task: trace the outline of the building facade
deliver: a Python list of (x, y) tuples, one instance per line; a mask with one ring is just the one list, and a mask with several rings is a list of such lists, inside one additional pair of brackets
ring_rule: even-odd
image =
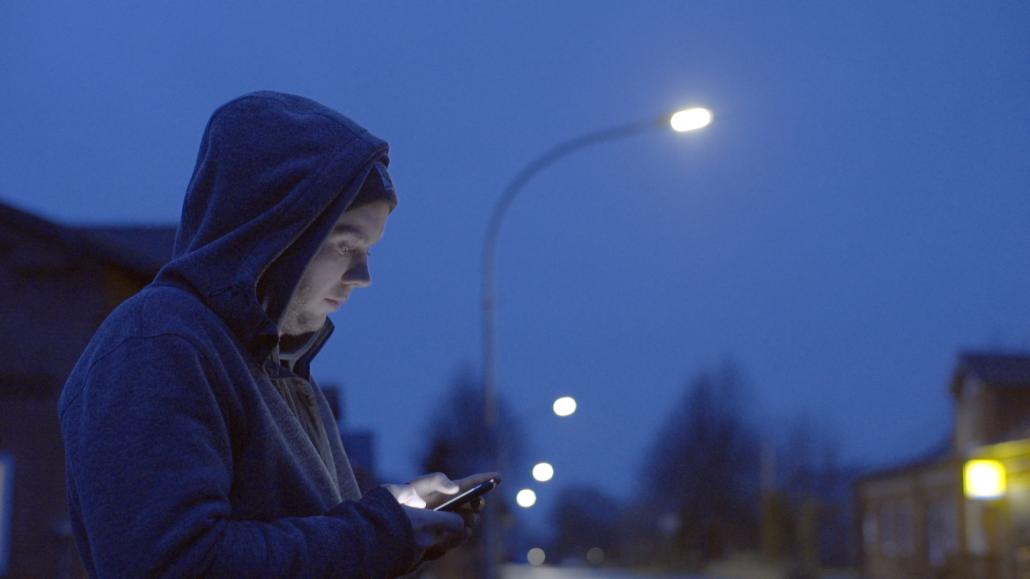
[[(863, 575), (876, 579), (924, 577), (955, 577), (985, 579), (1010, 579), (1030, 577), (1030, 354), (990, 353), (968, 353), (960, 356), (949, 387), (955, 403), (954, 433), (948, 447), (923, 460), (862, 478), (856, 486), (856, 502), (860, 529)], [(986, 480), (973, 467), (973, 461), (985, 461), (989, 468)], [(987, 482), (993, 490), (984, 494), (977, 489)]]

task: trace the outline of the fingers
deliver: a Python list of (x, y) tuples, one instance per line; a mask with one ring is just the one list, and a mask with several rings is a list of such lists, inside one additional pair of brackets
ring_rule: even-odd
[(471, 536), (472, 529), (478, 526), (480, 519), (479, 513), (470, 509), (468, 510), (460, 510), (457, 512), (461, 517), (468, 535)]
[(385, 486), (399, 503), (403, 505), (419, 508), (426, 508), (426, 502), (411, 485), (395, 484), (386, 484)]
[(415, 536), (416, 546), (422, 552), (435, 548), (447, 550), (459, 545), (465, 540), (466, 535), (465, 520), (458, 514), (407, 507), (402, 507), (411, 522)]
[(465, 525), (464, 518), (453, 513), (439, 513), (435, 511), (425, 511), (436, 514), (445, 515), (438, 522), (434, 523), (433, 527), (435, 538), (434, 546), (442, 549), (449, 550), (462, 544), (466, 541), (469, 534), (468, 529)]
[[(445, 501), (446, 497), (471, 488), (492, 478), (500, 481), (500, 475), (496, 472), (477, 473), (454, 482), (442, 473), (437, 472), (419, 477), (406, 486), (413, 488), (421, 503), (415, 501), (403, 504), (425, 507), (429, 505), (438, 505)], [(480, 499), (474, 504), (478, 505), (474, 510), (481, 511), (485, 503)]]
[(406, 506), (401, 506), (412, 525), (415, 538), (415, 546), (419, 553), (418, 560), (432, 560), (440, 557), (448, 551), (465, 543), (471, 539), (474, 530), (480, 523), (479, 512), (485, 503), (481, 497), (461, 507), (457, 512), (434, 511)]
[(466, 512), (479, 513), (485, 508), (486, 500), (482, 497), (478, 497), (465, 504), (453, 511), (459, 514)]
[(423, 499), (427, 499), (437, 493), (447, 495), (452, 495), (457, 493), (461, 487), (442, 473), (437, 472), (417, 478), (409, 483)]
[(434, 511), (425, 511), (431, 514), (437, 519), (434, 523), (437, 528), (439, 528), (442, 533), (457, 533), (463, 526), (463, 521), (460, 516), (455, 513), (451, 513)]
[(479, 514), (483, 509), (485, 505), (485, 500), (481, 497), (478, 498), (454, 511), (457, 514), (461, 516), (466, 530), (466, 541), (471, 537), (473, 530), (479, 525), (481, 518)]
[(454, 482), (463, 490), (470, 488), (492, 478), (497, 479), (499, 483), (501, 479), (500, 473), (495, 472), (488, 472), (484, 473), (480, 473), (474, 474)]

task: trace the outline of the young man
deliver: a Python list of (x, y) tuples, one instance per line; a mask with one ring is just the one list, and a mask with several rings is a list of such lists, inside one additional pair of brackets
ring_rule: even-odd
[(380, 239), (397, 199), (387, 171), (387, 145), (342, 115), (302, 97), (265, 92), (246, 95), (219, 108), (208, 123), (183, 208), (172, 259), (147, 287), (118, 307), (99, 328), (67, 381), (58, 407), (66, 446), (68, 494), (73, 529), (82, 559), (91, 576), (198, 576), (395, 577), (467, 540), (483, 501), (454, 514), (423, 509), (488, 477), (480, 474), (455, 483), (438, 473), (401, 485), (386, 485), (361, 496), (326, 400), (309, 372), (310, 363), (334, 330), (326, 315), (340, 307), (354, 288), (369, 286), (368, 249)]

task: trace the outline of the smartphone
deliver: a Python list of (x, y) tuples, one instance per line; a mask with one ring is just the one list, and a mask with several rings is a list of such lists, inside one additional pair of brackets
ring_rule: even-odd
[(449, 499), (443, 503), (433, 508), (434, 511), (452, 511), (497, 487), (500, 481), (495, 478), (491, 478)]

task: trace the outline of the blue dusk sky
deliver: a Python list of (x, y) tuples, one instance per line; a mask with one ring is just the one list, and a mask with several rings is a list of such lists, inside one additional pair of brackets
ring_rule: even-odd
[[(414, 476), (430, 413), (459, 370), (480, 368), (480, 260), (487, 219), (506, 182), (525, 164), (557, 142), (585, 132), (697, 104), (713, 108), (717, 121), (704, 131), (682, 135), (659, 131), (582, 151), (539, 175), (510, 209), (497, 253), (499, 389), (526, 422), (532, 457), (549, 458), (558, 469), (554, 485), (589, 482), (624, 499), (633, 493), (644, 452), (693, 373), (732, 356), (748, 375), (750, 411), (768, 434), (777, 434), (805, 414), (838, 440), (845, 460), (881, 465), (916, 455), (947, 437), (953, 412), (946, 385), (959, 352), (968, 349), (1030, 350), (1030, 3), (1016, 1), (572, 2), (58, 2), (15, 0), (0, 5), (0, 201), (65, 224), (176, 224), (204, 125), (214, 107), (244, 92), (267, 88), (309, 96), (345, 113), (391, 143), (391, 168), (401, 200), (372, 259), (373, 288), (358, 291), (335, 319), (339, 329), (314, 368), (321, 381), (344, 383), (349, 427), (375, 430), (380, 473), (397, 480)], [(581, 413), (562, 423), (544, 410), (561, 393), (578, 397)], [(539, 503), (546, 510), (555, 493), (544, 490)]]

